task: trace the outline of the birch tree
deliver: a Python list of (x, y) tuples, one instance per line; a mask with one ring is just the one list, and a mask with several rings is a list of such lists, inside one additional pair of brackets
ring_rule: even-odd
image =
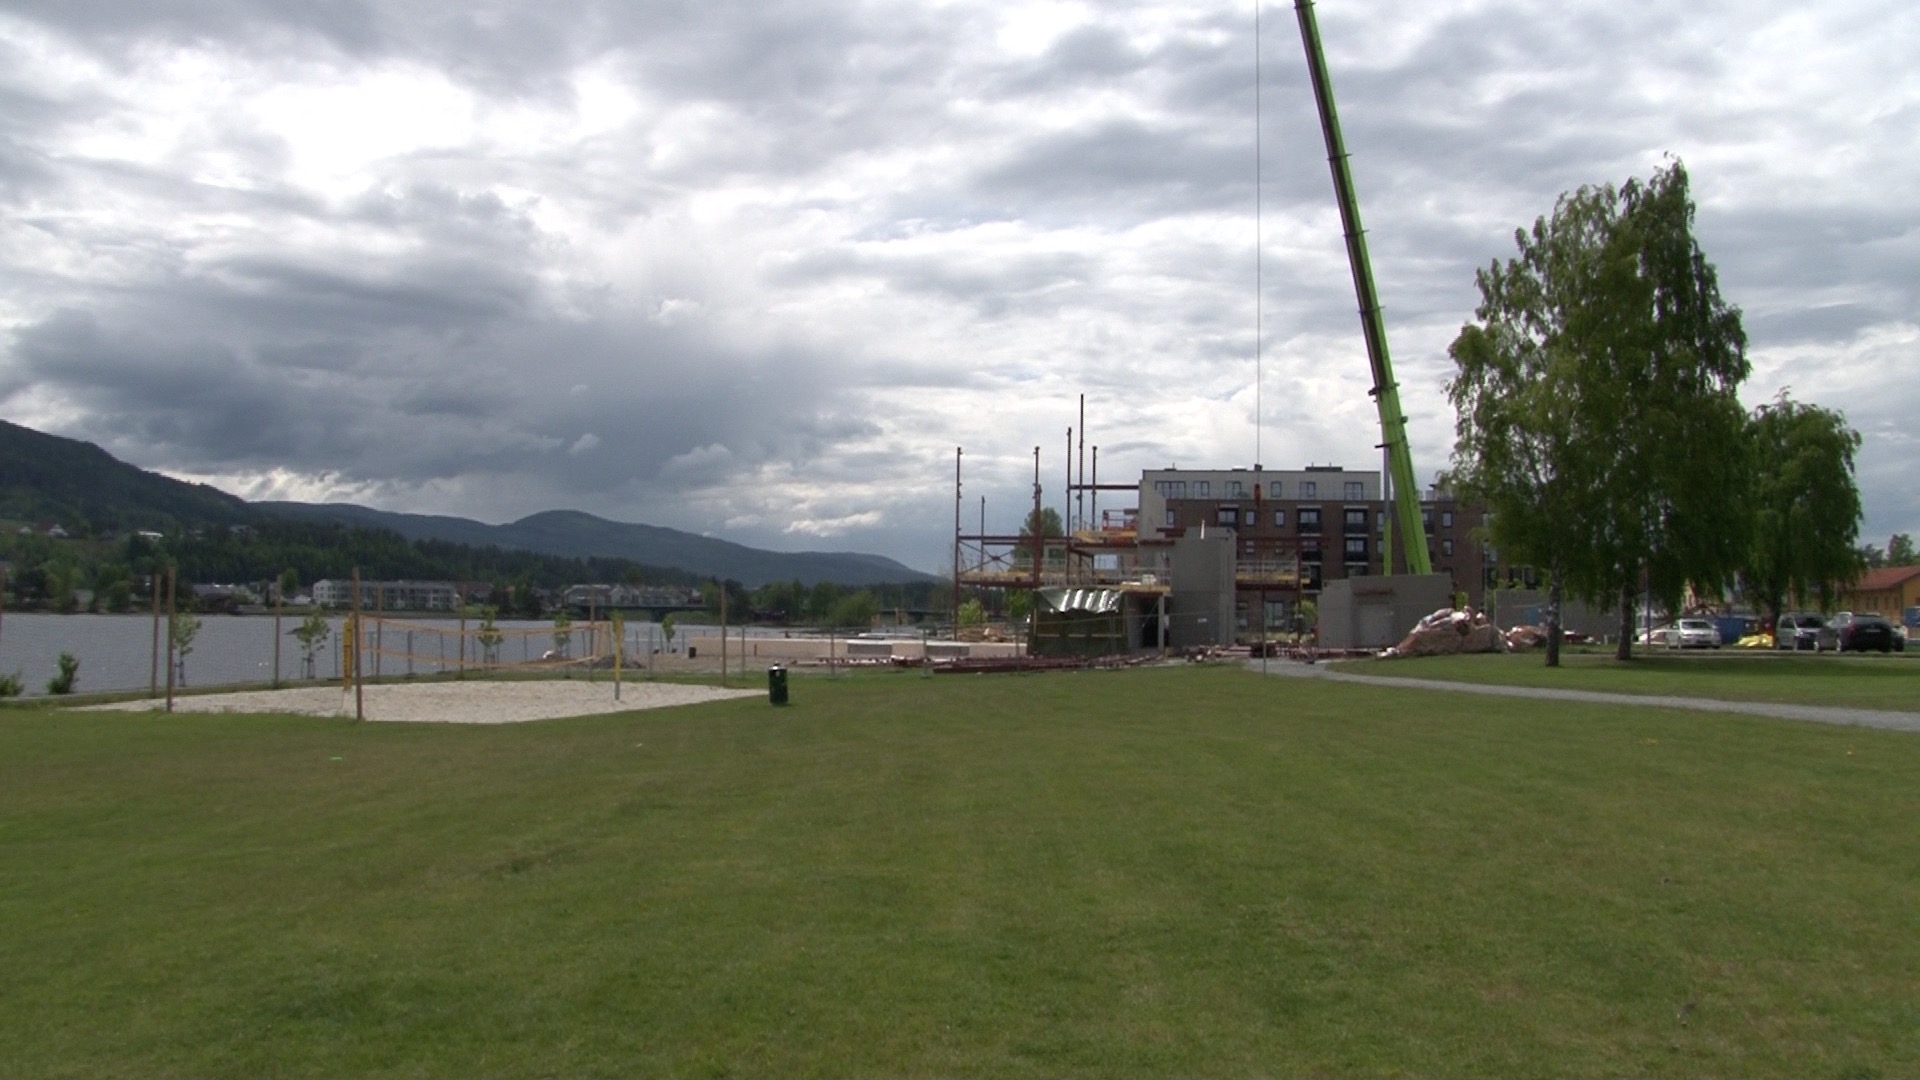
[(1506, 557), (1546, 569), (1551, 590), (1548, 663), (1558, 663), (1558, 605), (1562, 590), (1620, 612), (1619, 659), (1630, 659), (1633, 619), (1641, 587), (1675, 610), (1689, 585), (1710, 594), (1731, 584), (1748, 551), (1751, 447), (1736, 389), (1748, 372), (1740, 313), (1719, 295), (1716, 273), (1692, 234), (1694, 210), (1685, 169), (1677, 160), (1644, 181), (1584, 188), (1560, 198), (1552, 215), (1515, 234), (1518, 256), (1477, 272), (1481, 303), (1449, 351), (1457, 368), (1447, 392), (1457, 411), (1454, 482), (1461, 491), (1488, 503), (1493, 541)]

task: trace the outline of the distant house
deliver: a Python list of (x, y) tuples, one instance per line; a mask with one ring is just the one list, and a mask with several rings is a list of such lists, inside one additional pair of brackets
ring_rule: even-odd
[(256, 598), (246, 586), (218, 583), (193, 583), (190, 587), (201, 611), (235, 613), (241, 606), (254, 603)]
[(665, 610), (702, 606), (703, 599), (699, 589), (687, 586), (637, 586), (622, 584), (582, 584), (568, 587), (562, 595), (562, 602), (566, 607), (582, 611), (639, 610)]
[(1840, 605), (1844, 610), (1876, 612), (1897, 623), (1903, 623), (1910, 627), (1920, 627), (1920, 566), (1878, 568), (1867, 571), (1860, 579), (1841, 592)]
[[(459, 595), (452, 583), (440, 581), (400, 581), (364, 581), (360, 583), (360, 607), (365, 610), (453, 612), (459, 607)], [(340, 579), (322, 579), (314, 583), (311, 590), (312, 602), (318, 606), (339, 608), (350, 606), (352, 599), (352, 582)]]
[(218, 603), (234, 605), (255, 603), (256, 599), (252, 591), (244, 585), (217, 583), (193, 583), (190, 587), (196, 599), (204, 603)]

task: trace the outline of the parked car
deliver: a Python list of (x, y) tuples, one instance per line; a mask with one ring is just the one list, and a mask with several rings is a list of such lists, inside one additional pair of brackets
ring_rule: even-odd
[(1776, 648), (1796, 650), (1829, 651), (1837, 648), (1837, 635), (1824, 618), (1817, 613), (1784, 613), (1777, 622), (1774, 635)]
[(1868, 612), (1841, 612), (1835, 618), (1833, 623), (1840, 651), (1863, 651), (1874, 650), (1884, 653), (1892, 651), (1898, 636), (1891, 622), (1879, 614)]
[(1719, 631), (1712, 621), (1704, 618), (1681, 618), (1668, 629), (1666, 645), (1679, 648), (1720, 648), (1722, 643)]

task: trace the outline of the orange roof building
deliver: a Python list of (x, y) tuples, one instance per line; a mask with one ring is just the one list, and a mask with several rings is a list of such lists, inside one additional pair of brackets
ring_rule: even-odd
[(1920, 566), (1901, 566), (1871, 569), (1841, 593), (1841, 605), (1845, 610), (1878, 612), (1898, 624), (1911, 609), (1920, 619)]

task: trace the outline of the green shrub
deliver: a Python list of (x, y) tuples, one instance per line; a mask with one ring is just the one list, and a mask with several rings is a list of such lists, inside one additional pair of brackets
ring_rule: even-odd
[(58, 674), (47, 682), (46, 689), (49, 695), (64, 695), (72, 692), (76, 680), (79, 663), (72, 653), (62, 652), (58, 659)]

